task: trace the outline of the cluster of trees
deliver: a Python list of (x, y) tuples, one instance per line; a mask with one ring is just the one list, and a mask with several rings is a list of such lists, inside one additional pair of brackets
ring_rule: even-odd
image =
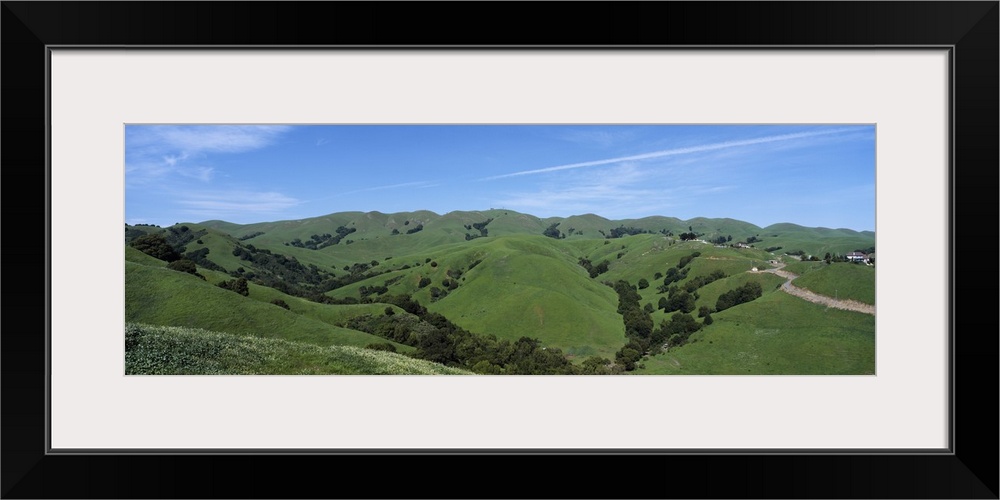
[(657, 292), (661, 294), (663, 293), (667, 293), (672, 283), (680, 281), (686, 278), (690, 269), (686, 268), (680, 269), (674, 267), (667, 269), (662, 284), (657, 287)]
[(774, 247), (769, 247), (765, 249), (765, 251), (770, 252), (774, 252), (783, 248), (784, 247), (778, 246), (772, 246)]
[(692, 231), (693, 232), (689, 232), (681, 233), (677, 236), (683, 241), (689, 241), (697, 239), (700, 235)]
[(152, 233), (139, 236), (132, 240), (130, 245), (140, 251), (155, 258), (168, 262), (172, 262), (180, 259), (181, 255), (167, 241), (163, 234), (156, 233)]
[(566, 237), (566, 235), (560, 232), (558, 227), (561, 223), (553, 223), (544, 230), (542, 234), (548, 237), (556, 239), (562, 239)]
[(566, 374), (611, 372), (607, 367), (610, 362), (600, 358), (588, 359), (582, 367), (574, 366), (559, 349), (545, 347), (538, 340), (524, 336), (515, 341), (499, 340), (493, 335), (472, 333), (459, 327), (442, 315), (430, 312), (407, 295), (391, 295), (381, 298), (383, 302), (400, 307), (409, 314), (364, 315), (350, 319), (343, 326), (365, 332), (417, 348), (414, 357), (453, 366), (461, 367), (477, 373), (490, 374)]
[[(356, 232), (357, 228), (349, 228), (345, 226), (338, 226), (335, 231), (336, 234), (325, 233), (321, 235), (317, 234), (311, 235), (309, 240), (302, 242), (298, 237), (289, 242), (283, 243), (287, 246), (291, 246), (313, 250), (318, 250), (330, 246), (338, 244), (348, 235)], [(345, 244), (351, 243), (351, 240), (347, 240)]]
[(688, 281), (684, 286), (684, 290), (691, 293), (704, 286), (717, 280), (727, 277), (726, 273), (721, 270), (716, 270), (708, 275), (695, 277)]
[(388, 292), (388, 287), (384, 285), (376, 285), (368, 286), (362, 285), (359, 289), (359, 295), (363, 298), (367, 297), (371, 295), (380, 295), (384, 294)]
[(661, 285), (657, 287), (657, 292), (661, 294), (668, 292), (672, 283), (678, 282), (686, 278), (690, 269), (687, 267), (690, 262), (702, 254), (697, 251), (686, 256), (682, 257), (676, 266), (668, 269), (667, 270), (665, 276), (658, 272), (654, 278), (658, 280), (660, 276), (663, 276), (663, 281)]
[[(670, 347), (678, 347), (687, 343), (691, 335), (701, 329), (702, 324), (697, 322), (691, 315), (686, 313), (676, 312), (671, 316), (670, 320), (663, 320), (653, 335), (653, 340), (658, 347), (664, 344)], [(707, 316), (704, 324), (711, 324), (711, 318)]]
[(417, 224), (416, 226), (406, 231), (406, 234), (413, 234), (422, 230), (424, 226), (421, 224)]
[(613, 239), (620, 238), (627, 235), (634, 235), (639, 234), (650, 233), (652, 232), (647, 230), (631, 227), (625, 227), (621, 224), (618, 228), (614, 228), (610, 230), (610, 234), (605, 237), (609, 239)]
[(183, 257), (194, 262), (201, 267), (212, 270), (222, 272), (228, 272), (223, 267), (208, 259), (207, 256), (210, 252), (209, 247), (201, 247), (203, 248), (185, 253)]
[(207, 230), (203, 229), (198, 231), (192, 231), (187, 225), (171, 227), (167, 229), (165, 234), (166, 240), (179, 253), (185, 252), (187, 244), (207, 234)]
[(591, 278), (595, 278), (600, 275), (608, 271), (610, 262), (606, 259), (595, 265), (588, 259), (581, 256), (578, 260), (578, 264), (587, 270)]
[(317, 250), (321, 244), (325, 243), (334, 237), (330, 234), (326, 233), (321, 235), (313, 234), (307, 242), (302, 242), (299, 238), (295, 238), (290, 242), (285, 243), (286, 246), (292, 246), (300, 248), (305, 248), (313, 250)]
[(206, 277), (197, 272), (197, 265), (191, 260), (183, 258), (169, 263), (166, 267), (169, 269), (194, 275), (206, 281)]
[(259, 249), (250, 244), (244, 245), (238, 244), (232, 254), (254, 265), (254, 271), (248, 271), (241, 267), (229, 274), (235, 277), (241, 277), (263, 286), (267, 286), (288, 294), (323, 303), (330, 303), (325, 293), (384, 273), (371, 269), (379, 264), (377, 260), (366, 263), (357, 263), (343, 267), (347, 274), (342, 276), (337, 276), (330, 272), (324, 271), (314, 264), (304, 265), (294, 258), (272, 252), (266, 249)]
[(237, 273), (248, 279), (252, 279), (265, 286), (269, 286), (273, 283), (296, 284), (312, 285), (316, 288), (327, 279), (333, 278), (331, 274), (319, 269), (316, 265), (306, 266), (293, 257), (288, 257), (282, 254), (274, 253), (267, 249), (259, 249), (249, 244), (245, 245), (239, 244), (232, 251), (233, 255), (242, 260), (253, 264), (256, 272), (237, 271)]
[(757, 282), (749, 282), (742, 286), (724, 293), (717, 299), (715, 310), (722, 311), (731, 307), (754, 300), (762, 295), (762, 286)]
[(708, 241), (716, 245), (725, 245), (726, 243), (731, 241), (732, 239), (731, 235), (723, 236), (719, 236)]
[(681, 290), (678, 286), (674, 285), (669, 288), (667, 297), (661, 297), (658, 303), (658, 307), (668, 313), (676, 311), (680, 311), (685, 313), (689, 313), (693, 311), (695, 307), (695, 303), (698, 297), (697, 292), (691, 293), (685, 290)]
[(624, 371), (633, 371), (639, 362), (651, 346), (651, 337), (654, 325), (648, 311), (640, 307), (641, 297), (635, 287), (625, 280), (619, 280), (611, 285), (618, 295), (619, 299), (618, 313), (622, 315), (627, 342), (623, 347), (616, 352), (615, 361)]
[[(631, 371), (642, 366), (640, 362), (644, 356), (657, 354), (662, 351), (663, 346), (676, 347), (686, 343), (691, 334), (699, 330), (703, 325), (686, 312), (677, 312), (668, 320), (662, 320), (659, 326), (654, 329), (653, 322), (649, 314), (651, 307), (639, 308), (641, 298), (636, 289), (626, 281), (620, 280), (611, 285), (619, 295), (619, 313), (623, 316), (628, 342), (615, 354), (616, 368), (623, 371)], [(707, 314), (704, 324), (711, 324), (712, 320)], [(661, 297), (661, 303), (667, 299)]]
[(129, 244), (135, 239), (142, 236), (147, 234), (147, 232), (143, 230), (134, 227), (130, 227), (126, 223), (125, 230), (125, 243)]
[(470, 240), (479, 237), (484, 237), (488, 236), (488, 231), (486, 228), (487, 225), (495, 219), (489, 217), (486, 221), (463, 226), (468, 230), (477, 229), (481, 234), (477, 235), (466, 234), (466, 240)]
[(245, 235), (238, 238), (239, 241), (246, 241), (248, 240), (256, 237), (265, 234), (264, 232), (260, 231), (256, 231)]

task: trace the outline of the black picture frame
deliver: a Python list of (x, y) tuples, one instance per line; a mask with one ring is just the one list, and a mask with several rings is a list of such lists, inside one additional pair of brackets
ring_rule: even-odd
[[(998, 498), (997, 377), (996, 260), (993, 248), (997, 216), (998, 126), (999, 2), (679, 2), (557, 3), (545, 10), (537, 3), (115, 2), (6, 2), (2, 3), (2, 112), (5, 242), (1, 251), (7, 266), (2, 343), (2, 494), (4, 498), (149, 498), (474, 497), (665, 498)], [(951, 276), (952, 354), (952, 452), (932, 454), (747, 454), (699, 453), (679, 455), (477, 454), (252, 455), (187, 453), (166, 455), (124, 454), (54, 455), (46, 453), (47, 253), (54, 235), (38, 236), (47, 225), (47, 46), (79, 46), (390, 46), (665, 47), (950, 47), (952, 64)], [(337, 471), (330, 477), (305, 478), (316, 468)], [(571, 478), (555, 473), (554, 463), (574, 471)]]

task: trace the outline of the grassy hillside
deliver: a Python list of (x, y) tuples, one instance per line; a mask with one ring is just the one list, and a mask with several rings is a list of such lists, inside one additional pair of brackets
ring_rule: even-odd
[[(338, 327), (218, 287), (192, 275), (159, 267), (126, 262), (125, 287), (125, 321), (161, 325), (199, 328), (228, 333), (266, 337), (279, 337), (286, 340), (309, 343), (320, 346), (341, 345), (364, 346), (371, 343), (386, 342), (381, 338), (361, 332)], [(408, 349), (398, 344), (397, 348)], [(250, 284), (251, 290), (258, 288)]]
[(431, 310), (443, 314), (459, 325), (473, 332), (490, 333), (513, 341), (523, 336), (537, 338), (546, 345), (559, 348), (570, 355), (583, 356), (592, 355), (611, 356), (625, 341), (621, 317), (617, 313), (617, 296), (611, 289), (590, 278), (571, 256), (556, 249), (553, 243), (543, 237), (525, 236), (498, 239), (485, 246), (483, 262), (466, 273), (460, 286), (444, 298), (428, 305)]
[(398, 375), (451, 374), (472, 374), (467, 371), (409, 357), (400, 354), (346, 346), (321, 346), (272, 338), (250, 337), (191, 328), (158, 326), (133, 323), (126, 323), (125, 373), (131, 375), (310, 375), (314, 374), (367, 375), (392, 374)]
[(869, 375), (875, 373), (875, 318), (870, 315), (827, 308), (807, 302), (782, 292), (772, 292), (754, 301), (713, 314), (714, 323), (693, 334), (690, 343), (645, 360), (643, 369), (636, 370), (635, 374), (778, 374), (795, 375), (818, 374), (848, 374)]
[(819, 294), (842, 299), (850, 299), (869, 304), (875, 304), (875, 268), (865, 265), (843, 262), (835, 262), (828, 265), (824, 263), (816, 269), (810, 270), (793, 281), (794, 285), (807, 289)]

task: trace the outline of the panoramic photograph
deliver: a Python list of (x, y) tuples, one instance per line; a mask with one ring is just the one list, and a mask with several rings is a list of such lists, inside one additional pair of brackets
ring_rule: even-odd
[(163, 125), (125, 125), (124, 373), (131, 375), (874, 375), (876, 371), (875, 125), (869, 124), (707, 125)]

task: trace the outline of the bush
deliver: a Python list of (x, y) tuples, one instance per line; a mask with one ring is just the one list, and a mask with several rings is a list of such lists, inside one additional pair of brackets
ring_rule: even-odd
[(290, 307), (286, 302), (279, 298), (280, 299), (275, 299), (271, 301), (271, 304), (273, 304), (283, 308), (290, 311)]
[(431, 284), (432, 280), (428, 277), (422, 277), (419, 282), (418, 284), (418, 288), (423, 288)]

